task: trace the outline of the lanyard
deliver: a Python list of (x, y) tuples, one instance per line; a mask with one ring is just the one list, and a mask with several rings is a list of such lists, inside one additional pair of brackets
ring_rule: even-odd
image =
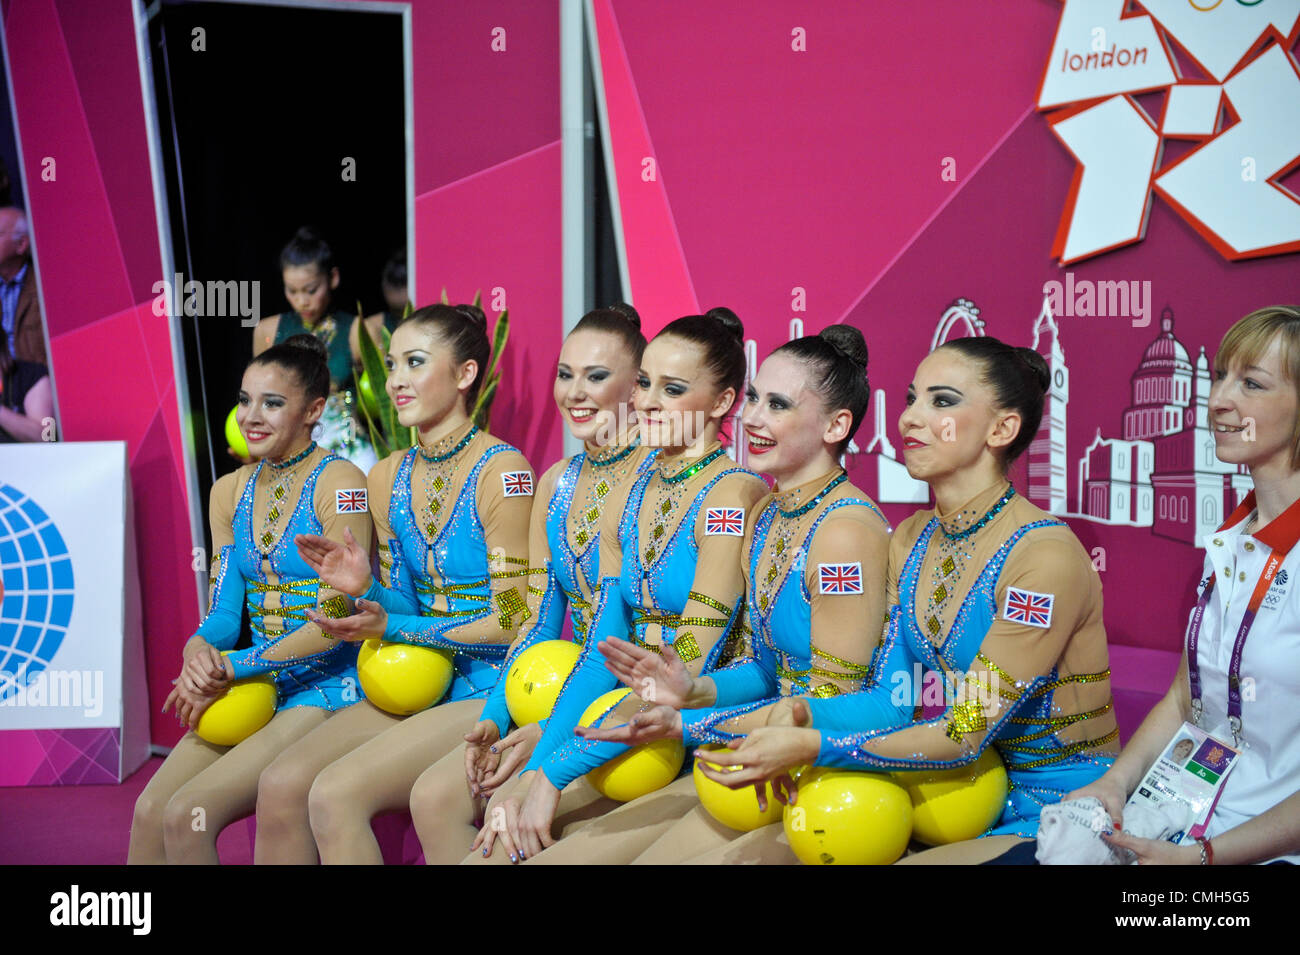
[[(1288, 554), (1290, 547), (1272, 551), (1255, 586), (1238, 630), (1231, 657), (1228, 675), (1228, 717), (1235, 744), (1240, 745), (1242, 725), (1242, 702), (1240, 690), (1240, 666), (1246, 640), (1264, 598), (1277, 572)], [(1197, 604), (1190, 623), (1187, 636), (1188, 670), (1193, 722), (1199, 726), (1203, 710), (1198, 653), (1199, 636), (1204, 614), (1215, 585), (1217, 573), (1210, 577)]]

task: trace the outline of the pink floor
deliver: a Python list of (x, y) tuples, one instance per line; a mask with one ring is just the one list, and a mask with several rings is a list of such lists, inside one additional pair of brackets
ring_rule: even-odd
[[(121, 785), (102, 785), (0, 788), (0, 864), (124, 865), (134, 802), (163, 759), (155, 756)], [(1131, 735), (1171, 681), (1178, 662), (1178, 654), (1122, 647), (1111, 647), (1115, 707), (1123, 741)], [(406, 814), (391, 814), (377, 818), (374, 825), (387, 863), (412, 863), (421, 861), (420, 848)], [(218, 851), (224, 864), (251, 864), (255, 827), (251, 819), (232, 824), (218, 838)]]
[[(99, 785), (32, 787), (0, 787), (0, 865), (125, 865), (134, 802), (163, 760), (154, 756), (121, 785)], [(387, 863), (409, 863), (422, 861), (419, 844), (405, 814), (390, 814), (376, 818), (374, 826)], [(218, 838), (217, 849), (223, 864), (252, 864), (255, 827), (251, 818), (228, 826)]]

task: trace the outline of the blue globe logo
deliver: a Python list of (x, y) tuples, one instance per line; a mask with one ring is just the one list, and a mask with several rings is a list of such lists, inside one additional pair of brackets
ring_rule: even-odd
[(50, 664), (65, 637), (72, 612), (74, 596), (74, 577), (68, 548), (50, 517), (24, 492), (0, 482), (0, 580), (3, 584), (3, 599), (0, 603), (0, 701), (9, 697)]

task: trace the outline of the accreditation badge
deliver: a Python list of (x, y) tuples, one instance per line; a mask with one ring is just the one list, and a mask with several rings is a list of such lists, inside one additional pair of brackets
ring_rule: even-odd
[(1203, 835), (1226, 780), (1242, 753), (1239, 749), (1208, 733), (1191, 723), (1184, 722), (1148, 771), (1125, 806), (1124, 815), (1127, 820), (1131, 810), (1155, 814), (1176, 821), (1164, 841), (1187, 846)]

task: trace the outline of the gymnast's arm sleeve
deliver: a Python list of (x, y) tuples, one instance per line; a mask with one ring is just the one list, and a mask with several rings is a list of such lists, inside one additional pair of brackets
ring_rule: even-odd
[[(607, 668), (598, 644), (607, 637), (629, 638), (632, 632), (632, 615), (621, 591), (622, 550), (619, 533), (626, 508), (606, 510), (601, 516), (599, 566), (602, 576), (594, 597), (593, 617), (587, 638), (576, 666), (565, 681), (544, 732), (529, 761), (528, 770), (540, 769), (550, 754), (573, 737), (573, 732), (583, 712), (600, 695), (614, 688), (618, 682)], [(634, 513), (625, 515), (627, 520), (635, 522), (638, 517)]]
[[(1069, 638), (1100, 602), (1100, 583), (1083, 549), (1071, 535), (1068, 540), (1046, 536), (1033, 541), (1033, 547), (1015, 547), (1002, 571), (997, 590), (999, 611), (964, 679), (960, 702), (955, 701), (938, 717), (901, 728), (842, 733), (822, 730), (818, 765), (870, 770), (943, 769), (973, 762), (1032, 693), (1047, 682)], [(1048, 627), (1006, 620), (1003, 594), (1011, 586), (1052, 598)]]
[(382, 606), (388, 614), (418, 614), (420, 609), (410, 570), (405, 565), (402, 548), (391, 527), (390, 507), (392, 490), (396, 472), (404, 455), (396, 453), (375, 464), (367, 478), (368, 498), (377, 546), (380, 580), (373, 579), (369, 588), (361, 597)]
[[(723, 650), (722, 641), (735, 624), (735, 614), (743, 600), (744, 582), (741, 564), (744, 536), (706, 533), (707, 507), (740, 506), (747, 516), (767, 490), (762, 482), (750, 474), (731, 474), (723, 477), (710, 489), (698, 512), (694, 530), (698, 548), (692, 586), (672, 643), (688, 669), (696, 678), (715, 664)], [(571, 735), (576, 722), (565, 727), (553, 719), (547, 731), (557, 734), (566, 728), (569, 735), (559, 746), (547, 753), (540, 768), (557, 789), (628, 750), (625, 744), (606, 741), (584, 740)], [(596, 651), (604, 671), (603, 656)]]
[[(343, 459), (328, 463), (316, 482), (312, 503), (324, 536), (341, 543), (345, 540), (344, 531), (349, 528), (359, 547), (369, 553), (372, 535), (371, 519), (368, 511), (339, 510), (338, 493), (345, 490), (356, 491), (365, 487), (365, 475), (353, 464)], [(335, 650), (339, 644), (336, 639), (323, 634), (315, 623), (307, 621), (277, 639), (228, 655), (236, 679), (281, 669), (286, 666), (313, 661)], [(347, 595), (326, 586), (319, 586), (317, 593), (316, 609), (325, 616), (341, 617), (351, 612), (351, 600)]]
[[(832, 525), (818, 531), (808, 563), (807, 587), (812, 604), (812, 693), (808, 703), (814, 727), (856, 732), (908, 724), (912, 715), (911, 699), (898, 691), (895, 675), (901, 671), (910, 680), (913, 658), (890, 610), (898, 601), (891, 567), (897, 550), (879, 518), (867, 511), (843, 509), (826, 521)], [(819, 568), (826, 563), (840, 563), (851, 560), (862, 560), (864, 594), (851, 596), (824, 593)], [(870, 620), (885, 622), (873, 647), (865, 639), (871, 631)], [(860, 660), (869, 660), (868, 666), (859, 666)]]
[(499, 679), (485, 702), (480, 719), (493, 721), (502, 737), (508, 732), (511, 720), (506, 702), (504, 678), (519, 655), (535, 643), (560, 637), (562, 620), (567, 601), (552, 570), (546, 524), (551, 498), (554, 494), (559, 475), (568, 464), (563, 459), (548, 470), (538, 482), (537, 493), (532, 506), (528, 541), (529, 579), (535, 575), (543, 576), (542, 587), (536, 587), (529, 583), (527, 587), (529, 616), (519, 628), (518, 636), (511, 646), (500, 672), (504, 677)]
[[(787, 586), (801, 585), (810, 605), (811, 670), (808, 676), (809, 706), (813, 708), (856, 694), (865, 679), (872, 650), (867, 621), (881, 618), (886, 598), (885, 582), (890, 538), (885, 523), (875, 512), (862, 507), (842, 507), (823, 518), (810, 546), (802, 580), (787, 582)], [(724, 742), (765, 724), (780, 689), (774, 689), (759, 706), (752, 703), (736, 708), (719, 708), (710, 713), (691, 711), (683, 713), (683, 736), (689, 742)]]
[(683, 712), (684, 726), (687, 712), (703, 714), (717, 708), (727, 707), (776, 696), (780, 689), (771, 659), (766, 667), (755, 642), (757, 638), (750, 624), (748, 602), (744, 595), (752, 588), (753, 582), (749, 578), (749, 562), (757, 520), (764, 508), (761, 500), (747, 516), (747, 528), (741, 555), (741, 568), (744, 587), (741, 598), (740, 636), (743, 642), (741, 656), (711, 672), (704, 678), (712, 682), (714, 690), (713, 707)]
[(252, 471), (246, 467), (221, 477), (212, 487), (209, 505), (211, 533), (214, 551), (210, 571), (208, 611), (194, 634), (219, 650), (230, 650), (238, 641), (242, 623), (242, 613), (245, 596), (245, 581), (236, 561), (233, 525), (236, 498)]

